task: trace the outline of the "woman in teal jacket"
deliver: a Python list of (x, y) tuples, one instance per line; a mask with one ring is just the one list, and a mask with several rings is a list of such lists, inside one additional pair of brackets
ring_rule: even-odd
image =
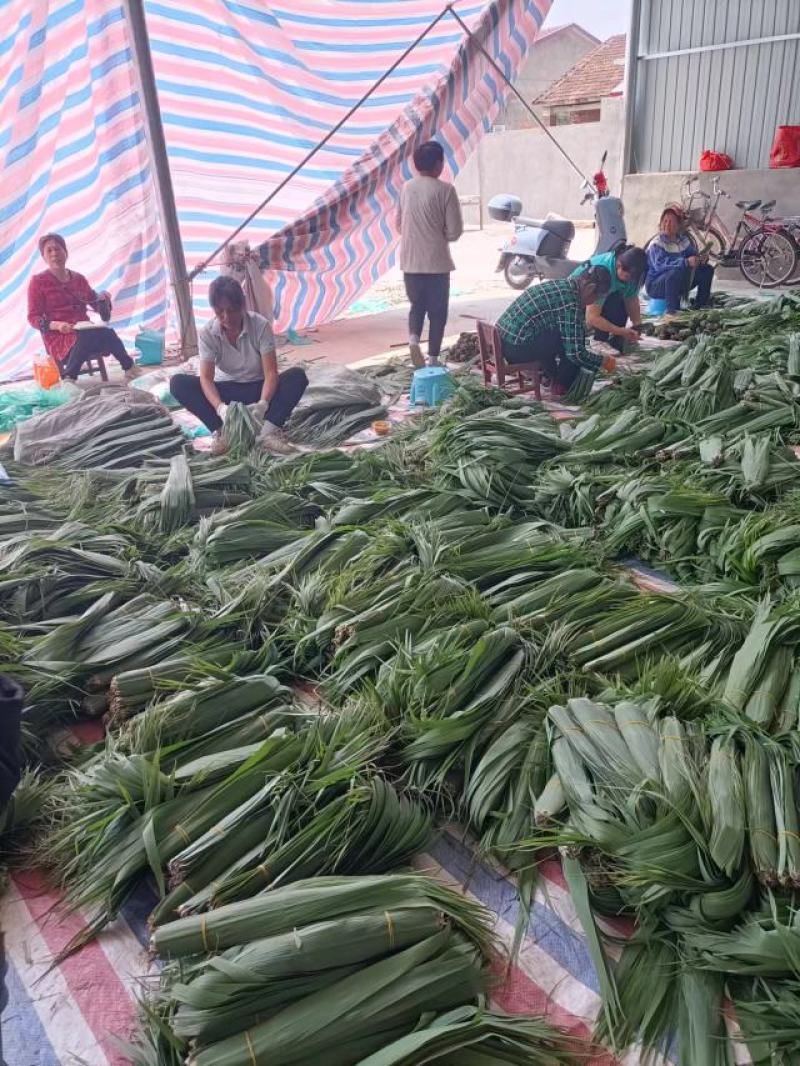
[[(611, 289), (601, 302), (592, 304), (587, 308), (586, 319), (587, 326), (593, 330), (595, 339), (609, 343), (620, 353), (624, 350), (625, 340), (635, 342), (640, 338), (637, 328), (641, 323), (641, 309), (639, 301), (639, 292), (645, 277), (647, 258), (643, 249), (630, 245), (622, 245), (613, 251), (595, 255), (588, 260), (588, 264), (605, 268), (611, 277)], [(573, 272), (573, 277), (587, 268), (584, 264)]]

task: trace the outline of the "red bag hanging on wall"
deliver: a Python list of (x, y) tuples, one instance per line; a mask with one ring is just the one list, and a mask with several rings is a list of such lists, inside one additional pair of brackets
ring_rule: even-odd
[(800, 126), (787, 126), (778, 126), (770, 155), (770, 168), (783, 168), (800, 167)]
[(724, 153), (715, 152), (707, 149), (701, 155), (698, 168), (702, 171), (720, 171), (732, 169), (734, 165), (733, 159), (728, 155)]

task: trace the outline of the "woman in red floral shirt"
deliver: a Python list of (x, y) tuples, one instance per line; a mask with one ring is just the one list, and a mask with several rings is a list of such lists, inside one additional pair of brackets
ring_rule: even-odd
[(32, 277), (28, 290), (28, 322), (42, 333), (46, 350), (57, 361), (63, 378), (75, 380), (85, 359), (102, 355), (114, 355), (126, 373), (126, 378), (132, 376), (134, 365), (121, 340), (113, 329), (106, 326), (76, 331), (76, 324), (89, 321), (86, 309), (88, 305), (100, 314), (103, 321), (109, 321), (111, 310), (111, 295), (94, 291), (84, 276), (66, 268), (67, 252), (66, 242), (60, 234), (48, 233), (39, 239), (39, 250), (47, 266), (46, 270)]

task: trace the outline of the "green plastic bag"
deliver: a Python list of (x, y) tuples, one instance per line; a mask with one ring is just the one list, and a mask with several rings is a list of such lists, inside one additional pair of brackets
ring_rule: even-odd
[(0, 390), (0, 432), (8, 432), (19, 423), (27, 420), (34, 416), (67, 403), (77, 395), (79, 390), (69, 382), (47, 389), (35, 384)]

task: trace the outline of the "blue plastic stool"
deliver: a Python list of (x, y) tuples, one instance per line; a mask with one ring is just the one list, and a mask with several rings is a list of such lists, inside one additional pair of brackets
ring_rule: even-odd
[(452, 378), (448, 370), (440, 365), (418, 369), (413, 375), (410, 392), (410, 405), (424, 405), (433, 407), (439, 405), (454, 392), (454, 386)]
[(664, 299), (650, 298), (648, 306), (648, 314), (654, 316), (660, 316), (665, 314), (667, 310), (667, 301)]

